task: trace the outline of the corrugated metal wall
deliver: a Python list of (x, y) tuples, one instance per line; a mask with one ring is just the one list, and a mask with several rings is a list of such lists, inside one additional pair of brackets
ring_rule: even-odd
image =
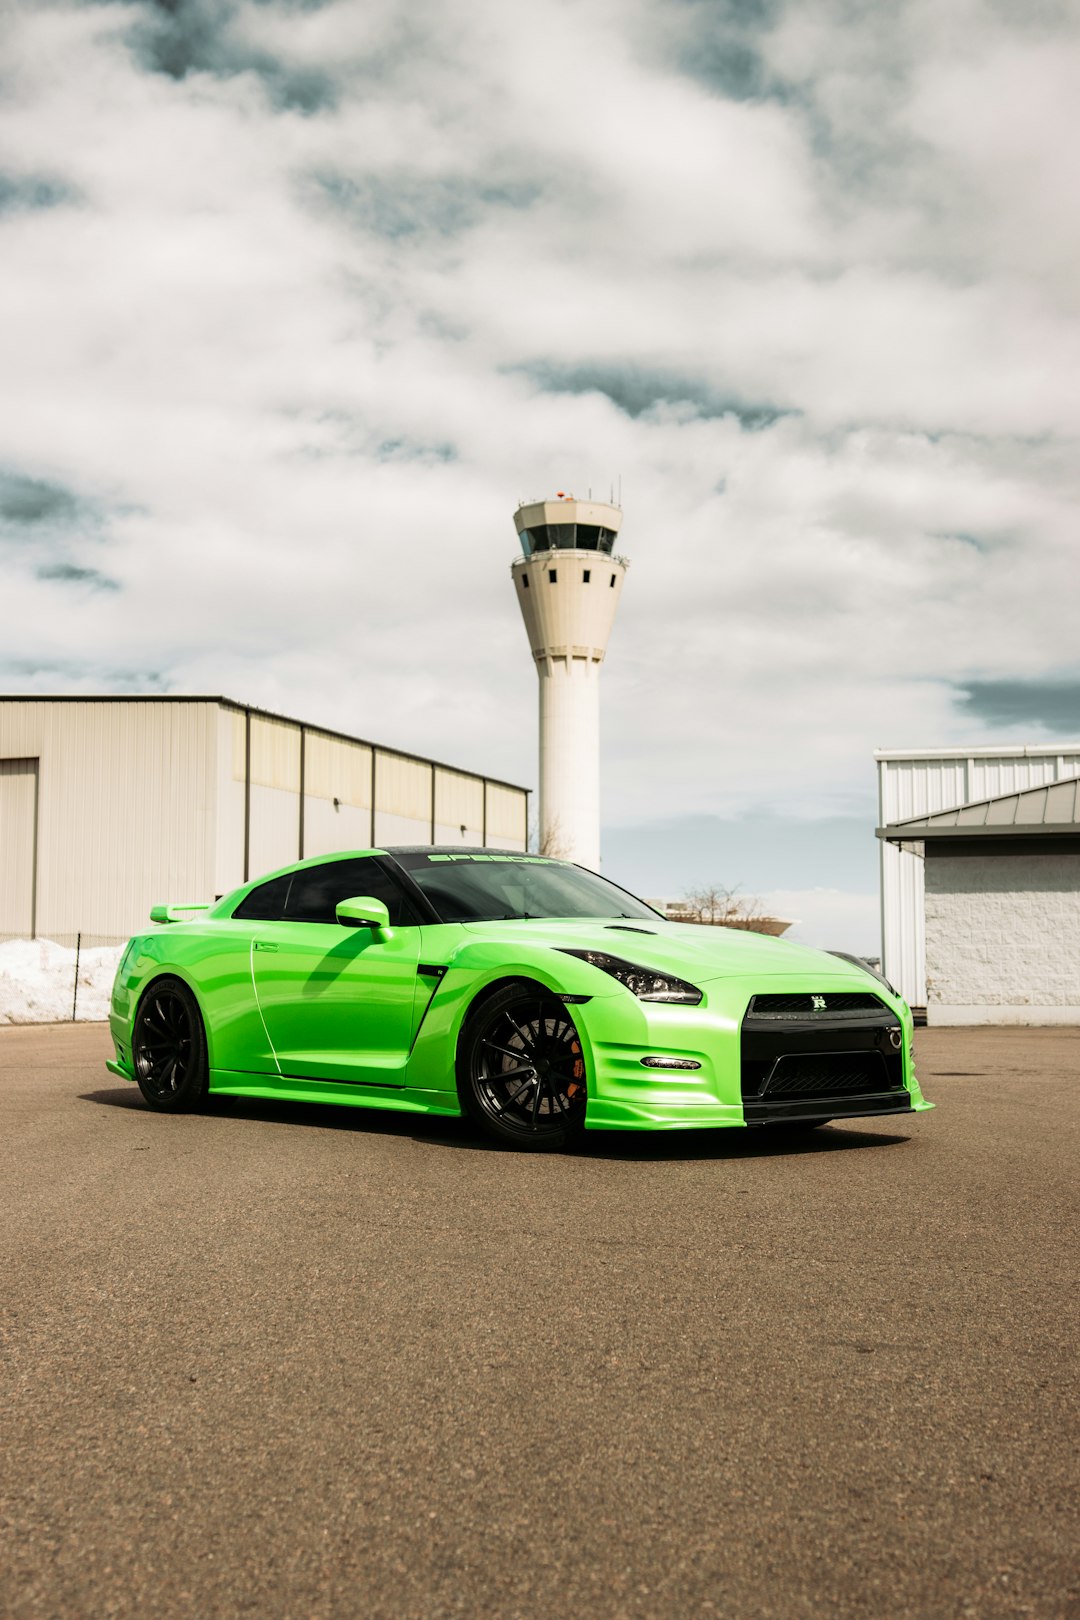
[(435, 842), (441, 844), (483, 845), (485, 836), (485, 783), (475, 778), (443, 769), (437, 769), (435, 775)]
[[(213, 701), (183, 703), (46, 700), (0, 701), (0, 758), (38, 760), (36, 930), (39, 936), (72, 935), (80, 931), (122, 936), (146, 922), (149, 905), (162, 900), (200, 900), (212, 893), (216, 774), (216, 705)], [(21, 932), (22, 922), (13, 916), (0, 916), (0, 933)], [(5, 842), (3, 860), (24, 858), (10, 855)]]
[(250, 876), (287, 865), (299, 858), (301, 765), (301, 728), (297, 725), (252, 714), (250, 720), (250, 788), (248, 870)]
[[(1080, 749), (1051, 747), (989, 749), (922, 755), (881, 751), (876, 755), (879, 777), (879, 825), (885, 825), (1080, 774)], [(921, 855), (882, 841), (880, 851), (883, 970), (912, 1005), (924, 1006), (927, 1000), (924, 923), (924, 863)]]
[(57, 936), (85, 933), (122, 936), (146, 924), (152, 903), (209, 901), (251, 878), (309, 855), (397, 843), (485, 842), (499, 848), (525, 849), (527, 794), (521, 790), (215, 699), (42, 699), (0, 699), (0, 934)]
[(493, 848), (512, 850), (525, 850), (527, 842), (527, 800), (524, 794), (489, 781), (487, 786), (486, 843)]
[[(216, 867), (218, 893), (304, 856), (399, 844), (468, 843), (524, 851), (527, 840), (527, 792), (437, 764), (278, 718), (225, 704), (222, 725), (230, 740), (228, 748), (219, 748), (220, 792), (219, 854)], [(243, 788), (250, 754), (251, 789), (246, 809)], [(301, 779), (304, 787), (302, 809), (299, 797)]]
[(372, 748), (317, 732), (305, 731), (305, 805), (304, 856), (332, 853), (339, 849), (370, 847), (373, 841), (372, 807)]
[(428, 763), (377, 751), (375, 769), (375, 843), (379, 846), (398, 844), (428, 844), (432, 842), (434, 778), (433, 767)]
[(217, 828), (216, 833), (214, 895), (225, 894), (242, 883), (245, 866), (247, 718), (243, 709), (218, 709), (217, 726)]

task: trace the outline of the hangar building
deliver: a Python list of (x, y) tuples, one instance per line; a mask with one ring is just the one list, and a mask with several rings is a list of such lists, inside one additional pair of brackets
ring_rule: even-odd
[(152, 903), (206, 901), (253, 877), (306, 856), (389, 844), (460, 843), (509, 850), (526, 849), (528, 791), (511, 784), (217, 697), (0, 697), (0, 937), (125, 936), (145, 923)]
[(986, 748), (964, 751), (878, 752), (883, 970), (913, 1006), (925, 1007), (929, 1024), (1080, 1023), (1080, 744)]

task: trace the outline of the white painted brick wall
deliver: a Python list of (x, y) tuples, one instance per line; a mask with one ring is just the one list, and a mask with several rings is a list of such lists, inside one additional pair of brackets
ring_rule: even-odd
[[(1080, 1012), (1080, 853), (958, 855), (933, 853), (925, 861), (925, 907), (929, 1022), (969, 1021), (959, 1011), (985, 1009), (986, 1021), (1034, 1022), (1059, 1020), (1070, 1011)], [(947, 1008), (961, 1014), (955, 1020), (946, 1015)]]

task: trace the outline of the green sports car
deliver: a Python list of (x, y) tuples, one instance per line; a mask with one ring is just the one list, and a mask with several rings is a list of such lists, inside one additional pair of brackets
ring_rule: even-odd
[(500, 1141), (528, 1148), (559, 1148), (582, 1128), (641, 1129), (735, 1126), (813, 1127), (835, 1119), (927, 1109), (912, 1068), (910, 1010), (882, 979), (861, 962), (743, 931), (674, 923), (600, 876), (568, 863), (531, 855), (426, 846), (345, 853), (309, 859), (237, 889), (211, 907), (155, 906), (154, 928), (131, 939), (118, 968), (112, 999), (113, 1073), (137, 1082), (149, 1107), (167, 1112), (198, 1106), (208, 1093), (315, 1101), (442, 1115), (467, 1114)]

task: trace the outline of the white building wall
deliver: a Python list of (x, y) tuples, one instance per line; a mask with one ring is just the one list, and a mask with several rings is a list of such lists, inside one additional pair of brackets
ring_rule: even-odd
[[(87, 699), (0, 699), (0, 935), (67, 938), (79, 933), (122, 937), (145, 925), (153, 903), (211, 902), (245, 881), (245, 842), (251, 879), (302, 857), (312, 855), (389, 843), (431, 842), (433, 795), (446, 821), (435, 830), (449, 842), (483, 843), (486, 820), (491, 848), (526, 849), (526, 792), (488, 782), (481, 778), (375, 749), (376, 809), (372, 833), (372, 747), (217, 700)], [(303, 732), (305, 796), (301, 831), (300, 771)]]
[(496, 783), (488, 782), (486, 786), (485, 839), (486, 846), (497, 850), (524, 851), (527, 847), (527, 799), (525, 795)]
[[(881, 751), (876, 754), (879, 784), (879, 826), (892, 823), (1080, 774), (1080, 744), (1048, 746), (987, 748), (973, 750)], [(927, 994), (924, 918), (924, 876), (922, 855), (881, 840), (880, 863), (883, 970), (912, 1006), (926, 1006)]]
[(485, 824), (484, 799), (484, 783), (474, 778), (440, 768), (435, 772), (435, 843), (442, 844), (480, 845), (484, 842)]
[(375, 767), (375, 842), (378, 847), (399, 844), (431, 844), (434, 797), (434, 771), (428, 763), (376, 750)]
[(300, 725), (252, 714), (250, 744), (250, 815), (248, 875), (252, 878), (291, 864), (300, 858)]
[(332, 853), (342, 850), (371, 848), (373, 843), (372, 805), (372, 749), (366, 745), (308, 730), (305, 737), (304, 783), (305, 789), (303, 853), (305, 857)]
[(1015, 1024), (1080, 1023), (1080, 853), (954, 854), (934, 849), (926, 860), (925, 885), (927, 1016), (929, 1024)]
[[(146, 923), (150, 906), (160, 901), (195, 902), (213, 898), (217, 770), (216, 703), (44, 700), (0, 702), (0, 757), (38, 760), (37, 855), (37, 934), (46, 937), (72, 936), (78, 932), (123, 936)], [(0, 934), (20, 931), (14, 919), (0, 916)]]
[(246, 759), (246, 717), (242, 710), (217, 708), (217, 735), (215, 752), (217, 775), (216, 819), (214, 858), (214, 895), (223, 895), (243, 883), (245, 844)]
[[(493, 783), (485, 784), (493, 812), (487, 826), (484, 778), (287, 721), (226, 707), (222, 711), (219, 753), (221, 776), (217, 893), (224, 893), (244, 881), (244, 784), (249, 750), (251, 779), (248, 836), (248, 875), (253, 878), (303, 857), (398, 844), (428, 844), (434, 842), (484, 844), (486, 835), (491, 847), (525, 850), (527, 793)], [(303, 826), (301, 839), (299, 790), (302, 775), (304, 789)]]

